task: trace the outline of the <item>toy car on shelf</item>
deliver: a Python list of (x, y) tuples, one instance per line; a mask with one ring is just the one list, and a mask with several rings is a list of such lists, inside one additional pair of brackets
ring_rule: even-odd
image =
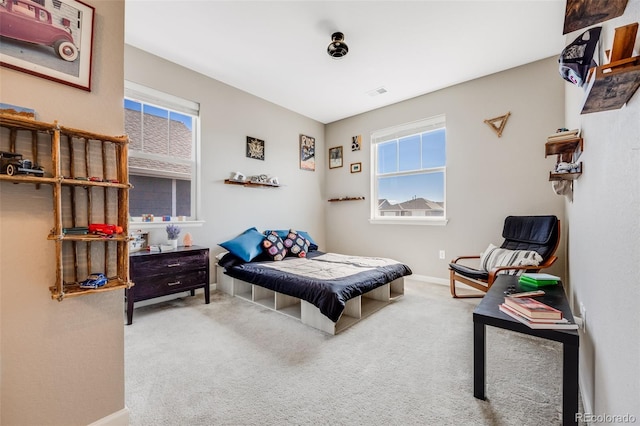
[(100, 235), (110, 236), (115, 234), (119, 234), (123, 232), (123, 230), (121, 226), (110, 224), (89, 224), (88, 231), (89, 229), (89, 233)]
[(22, 154), (15, 153), (4, 151), (0, 151), (0, 173), (6, 174), (10, 176), (21, 174), (29, 174), (41, 177), (45, 176), (43, 168), (34, 163), (28, 159), (23, 159)]
[(108, 280), (106, 276), (102, 273), (93, 273), (88, 276), (86, 280), (80, 282), (79, 287), (85, 289), (94, 289), (102, 287), (106, 285)]
[(70, 28), (71, 23), (67, 18), (62, 18), (63, 25), (57, 26), (54, 22), (51, 12), (39, 3), (27, 0), (0, 1), (0, 36), (35, 44), (50, 46), (61, 59), (71, 62), (75, 61), (79, 55), (79, 48), (75, 45)]

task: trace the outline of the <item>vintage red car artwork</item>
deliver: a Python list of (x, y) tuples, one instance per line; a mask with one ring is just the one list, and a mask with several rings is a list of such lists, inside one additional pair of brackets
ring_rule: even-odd
[(70, 29), (55, 26), (52, 21), (52, 14), (41, 5), (29, 0), (0, 0), (0, 36), (40, 45), (51, 46), (61, 59), (72, 62), (78, 58), (80, 49), (75, 45)]

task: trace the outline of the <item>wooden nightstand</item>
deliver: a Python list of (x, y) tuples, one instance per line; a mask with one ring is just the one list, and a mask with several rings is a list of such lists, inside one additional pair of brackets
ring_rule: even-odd
[(204, 288), (205, 303), (210, 304), (209, 255), (209, 248), (193, 246), (191, 247), (179, 247), (175, 250), (160, 253), (138, 252), (130, 254), (130, 279), (135, 285), (125, 291), (125, 297), (127, 309), (127, 325), (132, 324), (133, 310), (135, 302), (186, 291), (190, 291), (192, 296), (195, 295), (195, 289)]

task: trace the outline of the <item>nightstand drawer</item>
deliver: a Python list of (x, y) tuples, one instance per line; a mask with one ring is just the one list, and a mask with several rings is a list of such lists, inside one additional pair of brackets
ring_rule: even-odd
[(169, 276), (147, 277), (140, 279), (134, 283), (134, 302), (160, 296), (203, 287), (207, 282), (208, 276), (207, 271), (202, 270), (192, 272), (186, 271), (182, 273), (174, 274)]
[(156, 256), (149, 256), (136, 258), (132, 258), (131, 265), (131, 275), (132, 279), (142, 277), (146, 278), (151, 276), (160, 275), (173, 274), (196, 269), (204, 269), (208, 267), (208, 251), (201, 251), (191, 252), (178, 255), (161, 254)]

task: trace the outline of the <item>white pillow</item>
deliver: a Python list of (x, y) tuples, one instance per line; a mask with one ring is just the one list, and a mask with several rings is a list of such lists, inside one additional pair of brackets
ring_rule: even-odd
[[(480, 263), (481, 269), (487, 272), (495, 268), (503, 266), (538, 266), (543, 260), (542, 256), (535, 251), (519, 250), (511, 250), (500, 248), (490, 243), (487, 249), (481, 254)], [(499, 273), (511, 275), (519, 275), (525, 270), (506, 270)]]

